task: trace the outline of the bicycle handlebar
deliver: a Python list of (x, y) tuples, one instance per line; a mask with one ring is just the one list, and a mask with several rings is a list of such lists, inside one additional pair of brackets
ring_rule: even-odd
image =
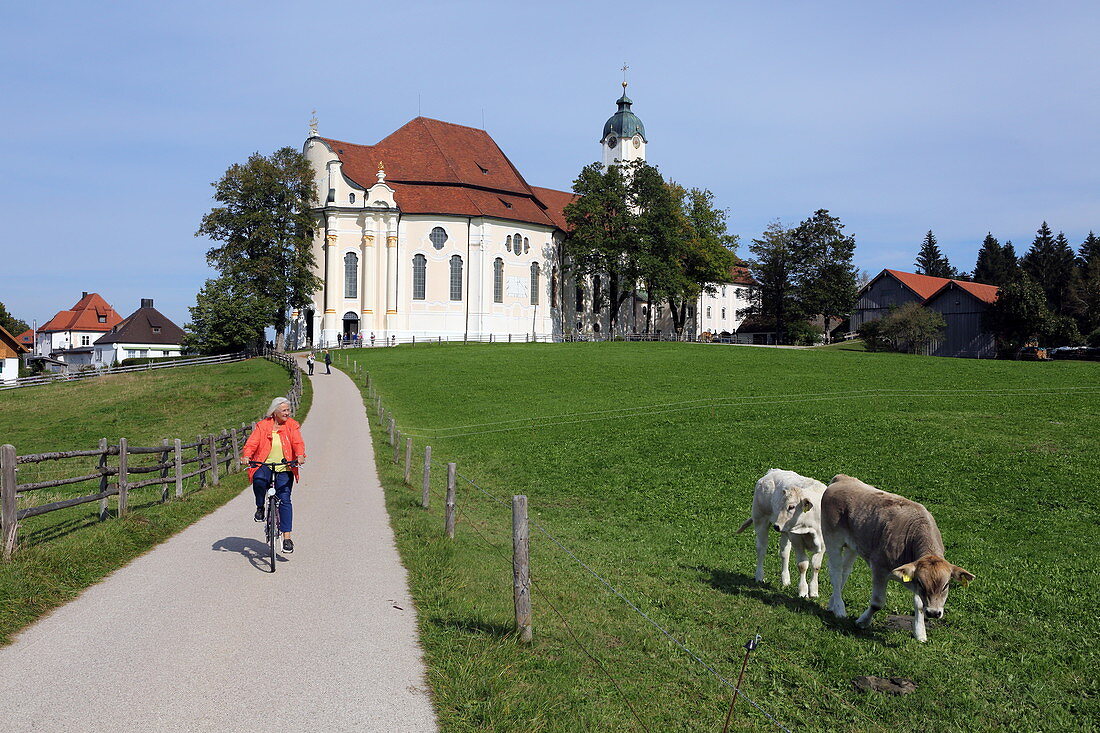
[(255, 467), (267, 466), (273, 468), (283, 465), (291, 467), (298, 467), (300, 464), (298, 460), (288, 461), (284, 459), (284, 460), (277, 462), (267, 462), (248, 460), (248, 465)]

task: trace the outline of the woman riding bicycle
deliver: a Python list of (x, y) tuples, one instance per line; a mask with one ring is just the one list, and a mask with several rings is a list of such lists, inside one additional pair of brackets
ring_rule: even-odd
[(291, 491), (293, 482), (298, 479), (298, 467), (305, 463), (305, 449), (298, 422), (290, 417), (291, 405), (286, 397), (278, 397), (272, 401), (263, 419), (257, 422), (242, 451), (241, 462), (245, 464), (262, 462), (271, 463), (289, 462), (296, 465), (279, 465), (273, 470), (268, 466), (251, 466), (248, 472), (255, 495), (257, 507), (254, 518), (258, 522), (264, 521), (264, 498), (272, 482), (280, 502), (279, 527), (283, 537), (283, 552), (292, 553), (294, 548), (291, 538), (292, 518)]

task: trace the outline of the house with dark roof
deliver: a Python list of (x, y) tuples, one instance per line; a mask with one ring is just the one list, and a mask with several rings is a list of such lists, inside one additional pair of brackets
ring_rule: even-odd
[(20, 357), (29, 351), (29, 347), (21, 342), (17, 337), (11, 335), (4, 327), (0, 325), (0, 384), (11, 383), (19, 377), (19, 371)]
[(994, 338), (985, 323), (987, 308), (996, 301), (998, 290), (996, 286), (885, 269), (860, 289), (856, 306), (851, 315), (851, 329), (856, 330), (865, 323), (883, 318), (892, 309), (910, 302), (919, 303), (940, 313), (944, 317), (946, 326), (942, 334), (925, 348), (927, 355), (979, 358), (994, 358), (996, 354)]
[[(314, 252), (317, 276), (325, 283), (306, 308), (292, 313), (290, 344), (328, 345), (342, 339), (432, 338), (533, 333), (537, 335), (606, 332), (610, 319), (600, 278), (563, 282), (562, 245), (567, 227), (564, 208), (576, 198), (572, 192), (532, 185), (485, 130), (418, 116), (370, 146), (318, 135), (314, 121), (303, 150), (314, 171), (318, 198)], [(604, 163), (644, 160), (647, 138), (625, 89), (616, 112), (605, 122), (600, 142)], [(621, 328), (634, 330), (646, 323), (647, 305), (643, 294), (624, 303), (617, 319)], [(653, 327), (672, 331), (671, 313)], [(687, 328), (695, 332), (694, 314), (697, 304), (691, 303)]]
[(185, 331), (154, 308), (154, 299), (142, 299), (139, 308), (94, 342), (94, 362), (98, 365), (110, 365), (129, 358), (181, 356)]
[(79, 301), (70, 309), (60, 311), (38, 329), (35, 346), (35, 353), (72, 366), (87, 366), (93, 363), (93, 342), (120, 322), (123, 318), (98, 294), (85, 291)]

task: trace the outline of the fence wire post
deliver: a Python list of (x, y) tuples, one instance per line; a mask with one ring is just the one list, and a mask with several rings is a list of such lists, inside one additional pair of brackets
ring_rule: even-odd
[(516, 631), (521, 643), (531, 643), (533, 635), (530, 590), (529, 545), (529, 531), (527, 505), (527, 497), (523, 495), (513, 495), (512, 500), (513, 577), (513, 589)]
[[(108, 490), (109, 483), (107, 473), (109, 444), (106, 438), (101, 438), (99, 442), (99, 448), (102, 452), (98, 462), (98, 467), (101, 473), (100, 484), (100, 493), (105, 494)], [(109, 515), (108, 497), (104, 496), (100, 501), (99, 512), (99, 521), (105, 521)]]
[(393, 435), (392, 445), (393, 447), (393, 455), (392, 462), (395, 466), (399, 463), (400, 451), (400, 440), (401, 436), (399, 431), (395, 431)]
[(730, 723), (732, 714), (742, 683), (749, 658), (750, 653), (755, 649), (761, 640), (761, 636), (758, 633), (754, 638), (750, 638), (745, 645), (745, 654), (738, 679), (734, 689), (734, 694), (725, 721), (723, 729), (723, 733), (728, 733)]
[(162, 440), (162, 445), (164, 449), (160, 454), (160, 462), (162, 465), (160, 476), (162, 480), (161, 489), (161, 504), (167, 501), (169, 492), (168, 485), (169, 467), (168, 462), (170, 450), (170, 440), (166, 438)]
[(457, 469), (456, 463), (447, 463), (447, 486), (445, 504), (445, 533), (448, 539), (454, 539), (455, 525), (455, 512), (456, 508), (455, 495), (455, 481)]
[(14, 446), (10, 444), (0, 445), (0, 530), (0, 540), (3, 544), (2, 557), (4, 561), (9, 561), (16, 547), (17, 527), (17, 489), (16, 452)]
[(405, 454), (404, 481), (406, 485), (410, 485), (412, 452), (412, 445), (413, 443), (412, 438), (406, 438), (405, 445)]
[(396, 446), (396, 430), (395, 419), (393, 418), (391, 412), (391, 416), (389, 419), (389, 442), (391, 446)]
[(182, 463), (182, 440), (177, 437), (174, 441), (174, 461), (175, 483), (175, 494), (176, 498), (182, 498), (183, 494)]
[(218, 486), (220, 482), (219, 472), (217, 442), (217, 435), (212, 433), (209, 437), (209, 443), (211, 464), (211, 481), (213, 486)]
[(430, 485), (431, 455), (432, 451), (431, 446), (426, 446), (425, 451), (423, 471), (422, 498), (422, 508), (428, 508), (430, 500)]

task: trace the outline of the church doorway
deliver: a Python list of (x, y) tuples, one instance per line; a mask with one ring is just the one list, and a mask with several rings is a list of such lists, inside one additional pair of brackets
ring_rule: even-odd
[(354, 339), (357, 335), (359, 331), (359, 318), (354, 312), (350, 311), (343, 315), (343, 340), (348, 341)]
[(313, 309), (307, 309), (304, 316), (305, 330), (305, 343), (312, 347), (314, 343), (315, 334), (314, 336), (314, 319), (315, 315)]

